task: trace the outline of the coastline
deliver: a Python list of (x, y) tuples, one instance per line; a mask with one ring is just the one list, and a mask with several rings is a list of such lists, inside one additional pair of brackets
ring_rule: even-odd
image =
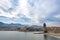
[(56, 38), (60, 38), (60, 33), (47, 33), (43, 34), (46, 35), (51, 36)]

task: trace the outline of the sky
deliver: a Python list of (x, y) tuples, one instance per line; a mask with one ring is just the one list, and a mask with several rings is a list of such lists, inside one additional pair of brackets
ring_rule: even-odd
[(41, 24), (45, 23), (49, 26), (60, 26), (60, 0), (0, 0), (0, 22), (9, 23), (17, 23), (22, 24), (35, 25), (43, 25)]

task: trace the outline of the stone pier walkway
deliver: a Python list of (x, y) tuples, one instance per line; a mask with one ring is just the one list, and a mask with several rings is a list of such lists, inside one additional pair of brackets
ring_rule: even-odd
[(60, 33), (47, 33), (45, 34), (53, 37), (60, 38)]

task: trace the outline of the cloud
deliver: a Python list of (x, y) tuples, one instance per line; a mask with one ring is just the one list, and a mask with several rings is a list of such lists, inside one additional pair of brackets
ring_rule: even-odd
[[(29, 24), (39, 24), (39, 25), (45, 22), (49, 22), (50, 23), (51, 22), (55, 23), (56, 22), (59, 23), (60, 22), (58, 18), (60, 17), (60, 11), (59, 13), (60, 8), (60, 4), (59, 0), (1, 0), (0, 3), (0, 16), (4, 16), (12, 19), (9, 19), (15, 22), (19, 22)], [(22, 21), (21, 22), (21, 20), (22, 20)], [(53, 22), (53, 21), (54, 21), (54, 22)]]
[(56, 18), (60, 20), (60, 14), (58, 14), (54, 16)]
[(60, 26), (59, 23), (60, 25), (60, 22), (47, 22), (46, 25), (47, 23), (47, 27), (53, 26)]
[[(28, 7), (28, 8), (30, 12), (30, 16), (31, 16), (33, 20), (34, 18), (36, 22), (37, 21), (39, 24), (39, 20), (44, 19), (49, 15), (52, 15), (52, 12), (55, 12), (57, 10), (58, 6), (56, 6), (55, 1), (56, 0), (51, 1), (53, 0), (45, 0), (47, 1), (42, 0), (42, 2), (38, 0), (33, 0), (35, 1), (32, 0), (28, 2), (30, 2), (29, 4), (30, 4)], [(33, 8), (32, 5), (31, 7), (31, 1), (33, 5), (34, 4)]]

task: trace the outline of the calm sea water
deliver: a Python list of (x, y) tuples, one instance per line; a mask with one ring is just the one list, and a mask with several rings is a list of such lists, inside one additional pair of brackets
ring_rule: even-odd
[(44, 34), (33, 34), (36, 32), (24, 32), (12, 31), (0, 31), (0, 40), (60, 40), (60, 39), (55, 38), (50, 36), (44, 36)]

